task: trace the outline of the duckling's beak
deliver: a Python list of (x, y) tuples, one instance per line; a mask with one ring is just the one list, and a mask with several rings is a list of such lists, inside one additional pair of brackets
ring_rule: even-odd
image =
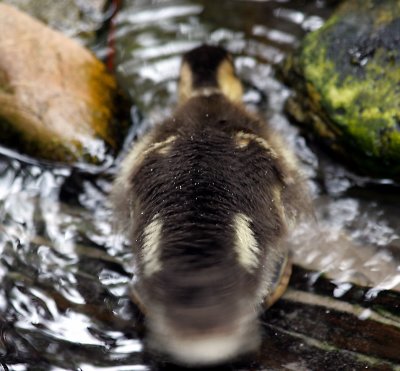
[(222, 94), (235, 103), (241, 102), (243, 93), (243, 88), (241, 82), (236, 76), (232, 59), (229, 53), (222, 48), (213, 46), (204, 45), (192, 50), (184, 55), (180, 71), (179, 90), (179, 97), (180, 103), (184, 103), (189, 99), (196, 96), (209, 96), (215, 94)]

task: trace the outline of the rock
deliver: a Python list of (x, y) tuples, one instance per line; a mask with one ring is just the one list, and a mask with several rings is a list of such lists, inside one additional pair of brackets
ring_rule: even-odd
[(103, 11), (106, 4), (106, 0), (92, 0), (88, 1), (70, 0), (55, 1), (53, 0), (0, 0), (0, 2), (12, 5), (38, 19), (55, 29), (58, 30), (71, 37), (76, 38), (87, 45), (89, 43), (94, 40), (95, 33), (102, 25), (104, 17)]
[(116, 96), (116, 84), (113, 78), (107, 73), (103, 64), (91, 53), (76, 42), (53, 30), (27, 15), (8, 5), (0, 4), (0, 33), (2, 37), (0, 43), (0, 140), (6, 146), (15, 148), (24, 153), (44, 159), (66, 162), (84, 161), (92, 163), (100, 163), (108, 150), (117, 148), (117, 142), (114, 133), (118, 130), (113, 119), (114, 111), (114, 100)]
[(334, 150), (364, 174), (400, 179), (400, 2), (388, 0), (349, 0), (340, 7), (322, 28), (307, 35), (296, 53), (287, 59), (282, 69), (285, 81), (294, 87), (296, 93), (287, 101), (287, 110), (298, 122), (308, 125)]
[(281, 365), (271, 366), (270, 362), (276, 360), (284, 360), (289, 364), (302, 365), (295, 369), (306, 370), (399, 370), (400, 356), (398, 349), (400, 338), (400, 293), (391, 291), (382, 291), (375, 297), (370, 297), (371, 288), (349, 285), (346, 292), (338, 294), (337, 283), (325, 278), (320, 272), (307, 271), (295, 266), (289, 288), (281, 299), (265, 313), (262, 319), (265, 326), (265, 337), (260, 354), (268, 359), (262, 365), (277, 369), (282, 369)]

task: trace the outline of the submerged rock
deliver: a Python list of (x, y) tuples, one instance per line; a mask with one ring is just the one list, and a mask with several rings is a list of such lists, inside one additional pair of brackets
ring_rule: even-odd
[(44, 159), (67, 162), (84, 161), (92, 163), (100, 163), (108, 150), (116, 148), (114, 113), (114, 101), (116, 94), (116, 84), (113, 78), (107, 73), (103, 64), (90, 52), (74, 41), (44, 25), (9, 5), (0, 4), (0, 123), (1, 127), (0, 140), (3, 144), (30, 155)]
[(356, 165), (361, 172), (371, 175), (400, 178), (400, 2), (389, 0), (352, 0), (344, 3), (322, 28), (307, 35), (298, 51), (292, 57), (287, 59), (283, 69), (285, 80), (296, 89), (296, 93), (287, 101), (287, 111), (299, 122), (311, 125), (315, 132), (334, 150), (342, 155), (347, 161)]
[(51, 27), (79, 40), (86, 44), (94, 40), (95, 32), (101, 27), (104, 18), (103, 9), (105, 8), (106, 0), (92, 0), (88, 1), (70, 0), (55, 1), (53, 0), (0, 0), (0, 2), (12, 5), (38, 19), (45, 23)]

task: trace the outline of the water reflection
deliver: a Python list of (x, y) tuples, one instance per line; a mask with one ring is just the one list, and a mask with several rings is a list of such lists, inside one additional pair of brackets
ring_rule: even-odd
[[(214, 1), (167, 0), (161, 1), (129, 0), (115, 18), (116, 74), (121, 84), (133, 98), (143, 118), (133, 134), (138, 136), (168, 114), (176, 102), (176, 82), (181, 54), (203, 41), (221, 44), (234, 54), (236, 67), (246, 86), (245, 101), (249, 108), (260, 112), (277, 131), (281, 132), (298, 155), (314, 196), (319, 226), (302, 225), (293, 242), (294, 259), (297, 264), (314, 272), (296, 274), (286, 299), (265, 315), (265, 341), (259, 357), (248, 364), (230, 368), (248, 370), (275, 369), (340, 369), (342, 364), (369, 367), (375, 359), (388, 361), (388, 353), (377, 353), (371, 362), (368, 351), (361, 347), (347, 348), (337, 338), (321, 339), (311, 327), (318, 317), (322, 331), (329, 332), (334, 321), (337, 302), (351, 296), (363, 309), (355, 317), (366, 322), (377, 310), (362, 307), (365, 299), (381, 299), (377, 303), (389, 313), (395, 299), (378, 293), (384, 289), (400, 289), (400, 216), (399, 188), (390, 182), (373, 180), (356, 176), (331, 160), (318, 148), (306, 141), (283, 113), (283, 104), (290, 92), (276, 77), (276, 64), (296, 46), (305, 32), (320, 27), (333, 8), (324, 2), (292, 0), (280, 1)], [(28, 164), (2, 156), (0, 160), (0, 323), (0, 363), (9, 370), (143, 370), (168, 368), (165, 364), (155, 365), (144, 356), (141, 338), (142, 318), (129, 300), (127, 285), (134, 273), (130, 254), (125, 241), (113, 228), (107, 197), (114, 168), (96, 174), (84, 168), (43, 167), (34, 163)], [(335, 308), (328, 314), (323, 307), (307, 308), (307, 300), (318, 300), (319, 296), (334, 300), (323, 304)], [(335, 354), (330, 351), (341, 347), (352, 350)], [(332, 279), (330, 286), (321, 278), (322, 272)], [(356, 284), (374, 286), (364, 293)], [(352, 328), (345, 328), (339, 335), (346, 337)], [(98, 50), (99, 55), (105, 55), (109, 49)], [(400, 361), (392, 358), (390, 362), (399, 365)]]

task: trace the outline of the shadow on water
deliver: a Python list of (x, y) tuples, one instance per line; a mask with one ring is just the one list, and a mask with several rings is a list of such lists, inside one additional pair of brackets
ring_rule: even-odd
[[(121, 85), (136, 102), (131, 114), (135, 123), (129, 139), (140, 135), (170, 112), (176, 102), (177, 77), (181, 54), (204, 41), (225, 45), (234, 55), (239, 76), (244, 80), (246, 88), (244, 100), (250, 110), (257, 110), (277, 131), (281, 132), (298, 155), (313, 193), (319, 226), (317, 231), (306, 225), (300, 228), (293, 245), (296, 266), (287, 295), (261, 317), (265, 337), (259, 354), (217, 370), (309, 370), (370, 369), (379, 370), (400, 369), (399, 345), (400, 341), (400, 298), (399, 187), (389, 181), (359, 177), (333, 161), (313, 143), (309, 143), (283, 113), (283, 104), (290, 92), (275, 76), (276, 66), (299, 42), (306, 32), (318, 28), (331, 13), (336, 2), (318, 0), (254, 1), (126, 0), (112, 22), (112, 38), (102, 30), (93, 48), (102, 59), (113, 54), (113, 66)], [(177, 366), (145, 354), (143, 318), (130, 301), (127, 287), (133, 275), (132, 256), (125, 240), (114, 231), (107, 197), (115, 167), (104, 170), (74, 169), (57, 166), (45, 166), (4, 153), (0, 160), (0, 362), (4, 370), (78, 370), (89, 371), (178, 370)], [(100, 48), (102, 39), (114, 42)]]

